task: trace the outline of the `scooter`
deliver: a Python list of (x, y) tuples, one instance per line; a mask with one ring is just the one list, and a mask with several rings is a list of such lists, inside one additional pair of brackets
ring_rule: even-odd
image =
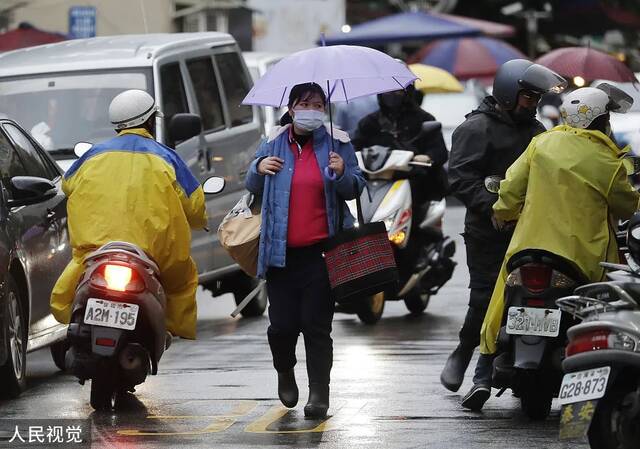
[(576, 322), (570, 315), (564, 314), (556, 307), (555, 300), (571, 293), (576, 286), (586, 283), (585, 277), (573, 263), (544, 250), (530, 249), (514, 254), (507, 264), (508, 275), (505, 288), (505, 311), (497, 342), (497, 354), (493, 364), (493, 387), (500, 388), (499, 397), (509, 388), (520, 398), (522, 411), (532, 420), (543, 420), (549, 415), (553, 398), (557, 397), (563, 373), (561, 363), (565, 345), (567, 329)]
[[(65, 364), (82, 385), (91, 378), (90, 405), (97, 410), (112, 410), (125, 392), (134, 392), (136, 386), (144, 382), (148, 374), (157, 375), (159, 361), (171, 342), (171, 334), (166, 331), (165, 324), (166, 297), (161, 282), (158, 266), (142, 249), (131, 243), (115, 241), (104, 245), (85, 259), (85, 269), (76, 289), (71, 318), (67, 333), (67, 341), (70, 347), (66, 355)], [(210, 178), (203, 186), (205, 193), (218, 193), (224, 189), (224, 178)]]
[[(416, 212), (413, 206), (409, 178), (414, 167), (429, 168), (432, 162), (426, 160), (415, 160), (413, 151), (396, 149), (380, 146), (373, 146), (356, 153), (359, 165), (367, 182), (360, 198), (365, 222), (384, 221), (393, 248), (400, 279), (398, 288), (391, 291), (386, 291), (352, 304), (338, 304), (338, 310), (344, 312), (355, 312), (364, 323), (372, 324), (378, 321), (383, 314), (385, 300), (404, 300), (407, 309), (413, 314), (420, 314), (426, 309), (430, 300), (451, 277), (456, 264), (452, 259), (455, 253), (455, 241), (442, 234), (442, 224), (446, 206), (446, 200), (431, 201), (426, 210)], [(439, 132), (442, 125), (438, 122), (424, 122), (422, 133)], [(347, 203), (352, 213), (356, 216), (355, 200)]]
[(626, 256), (629, 265), (601, 264), (614, 271), (608, 273), (609, 281), (591, 284), (576, 289), (575, 294), (558, 300), (557, 304), (565, 312), (583, 321), (568, 330), (569, 342), (563, 364), (565, 373), (560, 390), (559, 401), (562, 406), (560, 428), (560, 439), (582, 439), (587, 435), (591, 448), (604, 449), (630, 449), (640, 447), (640, 264), (640, 215), (636, 214), (630, 221), (627, 239), (630, 251)]

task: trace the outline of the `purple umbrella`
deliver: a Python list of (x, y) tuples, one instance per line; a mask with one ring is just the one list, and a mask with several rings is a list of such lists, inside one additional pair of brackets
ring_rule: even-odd
[(287, 101), (289, 90), (296, 85), (313, 82), (321, 86), (325, 89), (330, 101), (336, 102), (347, 101), (356, 98), (405, 88), (417, 78), (404, 64), (377, 50), (365, 47), (341, 45), (338, 46), (319, 47), (301, 51), (285, 57), (270, 69), (258, 80), (242, 102), (246, 105), (255, 105), (281, 107)]
[[(404, 64), (377, 50), (365, 47), (341, 45), (337, 46), (324, 46), (301, 51), (285, 57), (270, 69), (255, 84), (241, 104), (281, 107), (287, 100), (290, 89), (296, 85), (313, 82), (325, 88), (329, 102), (348, 101), (360, 97), (402, 89), (414, 82), (417, 78)], [(332, 179), (335, 175), (325, 169), (325, 174)], [(332, 137), (331, 142), (333, 146), (333, 127), (329, 126)], [(331, 107), (329, 108), (329, 117), (332, 125)]]

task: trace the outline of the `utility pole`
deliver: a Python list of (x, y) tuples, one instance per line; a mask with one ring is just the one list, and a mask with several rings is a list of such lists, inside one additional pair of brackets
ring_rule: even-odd
[(533, 59), (537, 55), (538, 25), (538, 21), (552, 18), (552, 11), (550, 3), (545, 3), (543, 11), (537, 11), (533, 9), (529, 9), (525, 10), (522, 2), (516, 2), (503, 7), (501, 10), (502, 14), (507, 16), (512, 15), (524, 19), (527, 33), (527, 52), (529, 57)]

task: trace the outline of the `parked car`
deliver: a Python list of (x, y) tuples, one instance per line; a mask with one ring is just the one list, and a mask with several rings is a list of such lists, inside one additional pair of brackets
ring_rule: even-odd
[[(244, 52), (243, 55), (246, 64), (252, 77), (254, 82), (265, 74), (269, 69), (283, 58), (283, 54), (263, 52)], [(269, 134), (269, 130), (278, 124), (279, 119), (286, 110), (286, 104), (282, 108), (264, 107), (260, 108), (260, 112), (262, 116), (264, 125), (263, 135), (266, 136)], [(285, 104), (289, 99), (284, 99)]]
[[(97, 142), (114, 137), (114, 130), (108, 119), (108, 107), (112, 99), (122, 91), (135, 88), (145, 90), (154, 96), (166, 117), (157, 121), (157, 140), (174, 148), (201, 183), (211, 176), (223, 176), (226, 181), (225, 194), (207, 198), (210, 230), (215, 230), (225, 215), (240, 198), (244, 190), (244, 176), (257, 148), (263, 130), (258, 107), (239, 105), (251, 86), (251, 79), (235, 40), (228, 33), (205, 33), (155, 34), (104, 37), (67, 41), (0, 54), (0, 112), (24, 125), (65, 170), (74, 160), (73, 148), (78, 141)], [(201, 284), (215, 294), (232, 292), (238, 302), (254, 289), (257, 281), (243, 274), (219, 243), (215, 232), (193, 231), (192, 254), (198, 266)], [(204, 129), (199, 135), (181, 142), (174, 142), (168, 132), (168, 125), (176, 113), (188, 113), (200, 116)], [(262, 291), (243, 311), (244, 316), (261, 315), (266, 307), (266, 292)]]
[(61, 369), (64, 365), (64, 341), (67, 326), (58, 323), (50, 313), (49, 300), (53, 286), (71, 258), (66, 221), (66, 199), (61, 190), (62, 171), (30, 135), (13, 121), (0, 118), (0, 282), (3, 287), (0, 296), (0, 395), (6, 397), (16, 397), (24, 387), (26, 375), (26, 353), (50, 345), (55, 362)]

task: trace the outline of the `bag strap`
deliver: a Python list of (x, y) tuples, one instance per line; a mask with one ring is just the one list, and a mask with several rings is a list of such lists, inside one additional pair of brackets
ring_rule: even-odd
[[(356, 199), (355, 197), (356, 202), (357, 214), (358, 223), (364, 224), (364, 219), (361, 202), (360, 195), (358, 188), (357, 180), (354, 176), (353, 183), (354, 192), (356, 192)], [(339, 216), (338, 229), (343, 229), (344, 221), (344, 209), (341, 204), (338, 211)], [(337, 203), (339, 203), (338, 199), (338, 195), (336, 196)]]

